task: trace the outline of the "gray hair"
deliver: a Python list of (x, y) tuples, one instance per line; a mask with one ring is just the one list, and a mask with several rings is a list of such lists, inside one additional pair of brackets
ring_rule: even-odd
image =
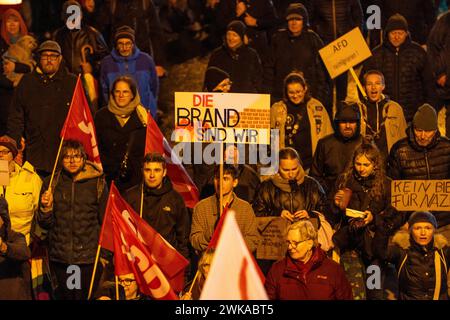
[(316, 230), (312, 223), (308, 220), (304, 219), (293, 223), (288, 227), (287, 232), (295, 230), (298, 230), (300, 235), (300, 241), (313, 240), (315, 248), (316, 247), (318, 246), (318, 235)]

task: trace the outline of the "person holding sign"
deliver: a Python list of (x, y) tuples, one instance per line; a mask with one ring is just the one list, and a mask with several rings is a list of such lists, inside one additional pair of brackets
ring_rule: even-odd
[(375, 254), (384, 261), (393, 263), (396, 267), (398, 276), (399, 296), (399, 300), (448, 300), (447, 276), (448, 268), (450, 264), (450, 249), (447, 239), (436, 231), (438, 225), (435, 217), (430, 212), (422, 211), (417, 211), (412, 214), (408, 221), (409, 231), (403, 231), (396, 234), (392, 240), (392, 244), (388, 244), (389, 236), (384, 228), (379, 228), (376, 246), (374, 246)]
[[(385, 174), (383, 161), (380, 152), (374, 144), (364, 143), (355, 150), (352, 161), (345, 172), (339, 178), (337, 184), (337, 191), (334, 197), (334, 208), (337, 215), (339, 215), (341, 220), (340, 227), (333, 236), (333, 242), (339, 249), (341, 254), (347, 251), (356, 250), (361, 258), (365, 268), (373, 264), (377, 264), (372, 253), (372, 244), (376, 226), (383, 222), (382, 216), (390, 216), (396, 213), (394, 208), (390, 205), (391, 197), (391, 181)], [(381, 299), (379, 290), (366, 290), (366, 296), (370, 299)], [(354, 209), (360, 215), (356, 217)]]
[[(394, 180), (444, 180), (450, 178), (450, 140), (440, 134), (438, 127), (437, 114), (433, 107), (425, 103), (419, 108), (415, 114), (411, 125), (407, 130), (407, 137), (400, 140), (393, 146), (390, 152), (387, 171), (389, 176)], [(431, 213), (435, 215), (441, 233), (450, 238), (450, 211), (435, 211)], [(398, 228), (408, 220), (408, 211), (399, 216), (400, 219), (396, 222)]]
[(295, 72), (291, 72), (284, 80), (284, 99), (274, 104), (271, 109), (271, 128), (280, 129), (280, 149), (287, 147), (291, 147), (300, 152), (304, 170), (309, 170), (312, 162), (312, 158), (319, 140), (329, 134), (333, 134), (333, 129), (327, 112), (322, 103), (310, 95), (310, 91), (305, 79), (301, 73)]
[(340, 265), (327, 257), (325, 253), (320, 247), (318, 240), (318, 234), (315, 228), (309, 220), (302, 220), (294, 223), (288, 228), (286, 240), (288, 247), (288, 251), (286, 257), (274, 264), (268, 274), (266, 279), (265, 286), (269, 299), (275, 300), (353, 300), (352, 290), (343, 270)]

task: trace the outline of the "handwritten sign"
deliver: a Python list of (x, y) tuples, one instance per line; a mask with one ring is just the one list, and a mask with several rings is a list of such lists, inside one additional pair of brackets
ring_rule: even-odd
[(257, 251), (256, 255), (257, 259), (278, 260), (284, 257), (287, 251), (286, 236), (288, 224), (287, 220), (280, 217), (257, 217), (258, 226), (258, 230), (260, 234), (260, 242)]
[(264, 94), (211, 93), (200, 92), (175, 92), (175, 135), (174, 140), (178, 142), (216, 142), (233, 143), (256, 144), (270, 144), (270, 95)]
[(372, 55), (370, 50), (359, 28), (357, 27), (319, 50), (319, 53), (329, 73), (331, 78), (335, 78)]
[(436, 211), (450, 211), (450, 180), (395, 180), (391, 182), (391, 205), (400, 211), (415, 211), (419, 210)]

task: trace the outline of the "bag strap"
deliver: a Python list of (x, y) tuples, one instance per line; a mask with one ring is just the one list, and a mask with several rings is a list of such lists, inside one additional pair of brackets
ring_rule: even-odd
[(433, 300), (439, 300), (440, 293), (441, 289), (441, 258), (437, 250), (435, 252), (435, 257), (434, 261), (435, 267), (435, 288), (433, 298)]
[(405, 264), (408, 257), (408, 256), (406, 253), (405, 256), (401, 264), (400, 263), (400, 267), (399, 267), (397, 276), (400, 277), (400, 274), (404, 265)]

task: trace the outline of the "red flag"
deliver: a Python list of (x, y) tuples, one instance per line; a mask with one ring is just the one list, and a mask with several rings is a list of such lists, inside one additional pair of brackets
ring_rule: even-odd
[(210, 241), (206, 250), (207, 251), (210, 249), (214, 249), (217, 247), (217, 243), (222, 229), (224, 220), (229, 208), (228, 205), (226, 205), (218, 222)]
[(140, 217), (134, 211), (122, 198), (114, 184), (112, 183), (99, 243), (103, 247), (114, 252), (115, 274), (122, 275), (130, 273), (134, 274), (141, 292), (156, 299), (177, 299), (175, 292), (182, 291), (184, 282), (184, 270), (189, 262)]
[(172, 183), (174, 188), (183, 198), (187, 207), (192, 208), (196, 205), (199, 200), (199, 191), (191, 179), (180, 161), (172, 162), (172, 149), (160, 130), (150, 113), (148, 113), (148, 120), (146, 136), (146, 140), (145, 153), (154, 152), (160, 153), (165, 157), (167, 164), (167, 173)]
[(70, 108), (65, 122), (61, 132), (61, 137), (65, 140), (71, 139), (79, 141), (82, 143), (88, 156), (88, 159), (101, 168), (102, 168), (98, 148), (96, 135), (93, 118), (85, 94), (82, 83), (79, 77), (75, 88)]

